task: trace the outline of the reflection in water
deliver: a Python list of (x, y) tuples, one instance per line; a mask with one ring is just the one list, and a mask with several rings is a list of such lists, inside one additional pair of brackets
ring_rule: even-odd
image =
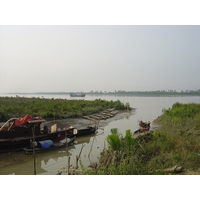
[[(104, 145), (100, 145), (100, 141), (104, 140), (103, 138), (104, 134), (99, 135), (87, 136), (76, 138), (74, 145), (68, 147), (67, 149), (63, 148), (58, 150), (40, 153), (35, 155), (36, 157), (36, 174), (57, 174), (58, 170), (62, 168), (67, 166), (67, 156), (71, 156), (71, 163), (74, 167), (76, 163), (76, 156), (80, 154), (80, 150), (84, 144), (81, 155), (80, 159), (83, 164), (86, 168), (93, 162), (97, 162), (98, 156)], [(9, 155), (10, 159), (10, 163), (8, 162), (6, 167), (3, 163), (0, 169), (0, 174), (30, 175), (34, 174), (33, 159), (33, 155), (26, 155), (21, 152), (16, 152)], [(1, 160), (6, 160), (7, 154), (1, 154)], [(88, 155), (91, 149), (92, 141), (93, 141), (92, 151), (89, 158)], [(17, 162), (16, 157), (20, 158), (21, 162)], [(11, 162), (14, 158), (16, 159), (15, 163)]]
[[(130, 129), (133, 132), (138, 129), (138, 120), (148, 121), (152, 121), (158, 117), (162, 112), (162, 108), (170, 108), (173, 104), (177, 102), (184, 103), (200, 103), (200, 97), (139, 97), (131, 96), (133, 97), (117, 96), (93, 96), (87, 95), (85, 99), (91, 100), (95, 100), (96, 98), (100, 98), (108, 100), (119, 100), (125, 103), (128, 101), (131, 107), (137, 108), (133, 113), (128, 114), (124, 117), (115, 117), (114, 120), (104, 127), (102, 128), (105, 130), (99, 129), (97, 135), (92, 135), (76, 138), (73, 146), (69, 146), (68, 149), (64, 148), (53, 151), (36, 154), (36, 170), (37, 174), (57, 174), (58, 170), (62, 168), (67, 166), (67, 155), (71, 157), (70, 163), (74, 166), (76, 165), (76, 156), (80, 154), (81, 148), (83, 147), (80, 159), (84, 167), (86, 168), (92, 163), (97, 162), (100, 156), (100, 152), (105, 148), (107, 148), (107, 144), (105, 141), (108, 134), (109, 136), (111, 128), (118, 128), (119, 132), (124, 135), (126, 130)], [(19, 174), (30, 175), (34, 173), (33, 160), (33, 155), (26, 155), (22, 152), (16, 152), (9, 154), (0, 154), (0, 174), (11, 174), (9, 175)], [(66, 96), (52, 96), (48, 98), (66, 98)]]

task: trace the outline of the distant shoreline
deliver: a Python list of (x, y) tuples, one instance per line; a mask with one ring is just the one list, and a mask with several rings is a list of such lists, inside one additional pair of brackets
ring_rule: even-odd
[[(125, 91), (107, 92), (97, 92), (99, 91), (93, 92), (84, 92), (84, 94), (89, 95), (100, 95), (98, 96), (107, 95), (126, 96), (165, 96), (163, 97), (172, 96), (200, 96), (200, 90), (193, 91), (193, 90), (179, 92), (173, 91), (162, 91), (158, 90), (160, 91)], [(23, 92), (25, 93), (0, 93), (2, 95), (38, 95), (70, 95), (71, 92), (41, 92), (27, 93)]]

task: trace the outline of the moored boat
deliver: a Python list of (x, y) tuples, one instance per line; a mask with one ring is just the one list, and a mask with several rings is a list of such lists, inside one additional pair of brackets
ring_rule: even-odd
[(135, 133), (142, 133), (143, 132), (151, 130), (150, 129), (150, 122), (149, 121), (147, 122), (139, 121), (139, 129), (134, 132)]
[(85, 128), (77, 128), (73, 127), (68, 129), (67, 132), (68, 136), (72, 136), (71, 135), (78, 137), (87, 135), (92, 134), (94, 134), (96, 131), (96, 127), (89, 126)]
[(47, 140), (51, 140), (55, 142), (65, 139), (66, 137), (70, 138), (82, 136), (90, 134), (95, 133), (96, 129), (95, 127), (79, 128), (70, 127), (63, 130), (57, 128), (57, 124), (55, 124), (51, 126), (51, 130), (48, 130), (48, 126), (44, 126), (44, 129), (41, 129), (41, 124), (47, 121), (45, 120), (40, 117), (32, 117), (29, 115), (24, 116), (26, 117), (20, 118), (13, 118), (9, 120), (1, 127), (0, 128), (0, 152), (6, 152), (23, 150), (25, 147), (29, 146), (31, 139), (33, 142), (33, 138), (36, 142)]
[[(40, 153), (48, 151), (60, 149), (66, 147), (67, 145), (70, 146), (74, 141), (76, 137), (75, 135), (74, 137), (68, 138), (65, 139), (54, 143), (52, 140), (47, 140), (35, 142), (35, 144), (34, 144), (31, 141), (29, 146), (24, 148), (24, 153), (28, 155), (30, 155), (34, 153)], [(33, 148), (33, 144), (34, 145), (35, 145), (35, 148)]]
[(56, 127), (54, 126), (53, 125), (50, 132), (47, 127), (43, 129), (42, 131), (40, 127), (42, 123), (47, 121), (40, 117), (36, 117), (36, 118), (29, 116), (31, 115), (26, 115), (25, 117), (21, 118), (13, 118), (9, 120), (1, 127), (0, 128), (0, 152), (5, 152), (21, 150), (27, 146), (28, 146), (30, 142), (33, 138), (34, 136), (35, 141), (47, 140), (51, 140), (54, 142), (59, 141), (65, 138), (66, 134), (66, 130), (64, 130), (58, 131)]

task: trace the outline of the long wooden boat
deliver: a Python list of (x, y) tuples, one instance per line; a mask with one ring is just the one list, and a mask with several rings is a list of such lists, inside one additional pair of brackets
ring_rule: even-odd
[(67, 130), (68, 137), (69, 136), (73, 135), (77, 137), (88, 135), (91, 134), (94, 134), (96, 131), (96, 127), (89, 126), (86, 128), (77, 128), (73, 127)]
[(55, 142), (55, 143), (51, 140), (49, 140), (39, 141), (34, 144), (35, 146), (35, 148), (33, 148), (33, 144), (29, 144), (31, 145), (25, 148), (24, 149), (24, 153), (27, 155), (31, 155), (35, 152), (36, 153), (40, 153), (48, 151), (55, 150), (66, 147), (66, 145), (70, 146), (74, 141), (76, 137), (77, 136), (75, 136), (71, 138), (67, 138), (58, 142)]
[(56, 124), (52, 126), (50, 131), (47, 127), (44, 127), (44, 129), (41, 129), (41, 124), (47, 121), (40, 117), (34, 118), (29, 115), (24, 116), (26, 117), (20, 118), (13, 118), (9, 120), (1, 127), (0, 128), (0, 153), (2, 152), (6, 152), (22, 150), (30, 144), (30, 140), (33, 140), (33, 137), (36, 142), (46, 140), (51, 140), (54, 142), (59, 141), (65, 139), (65, 137), (67, 137), (71, 138), (75, 136), (77, 137), (89, 134), (95, 133), (96, 129), (97, 128), (91, 127), (90, 127), (79, 129), (71, 127), (64, 130), (59, 130), (56, 125)]
[(43, 122), (47, 121), (41, 118), (34, 118), (29, 115), (24, 116), (26, 117), (20, 118), (13, 118), (9, 120), (1, 127), (0, 128), (0, 152), (7, 152), (12, 151), (23, 150), (24, 147), (28, 146), (33, 137), (35, 138), (35, 141), (48, 140), (48, 139), (53, 141), (54, 142), (59, 141), (65, 138), (66, 134), (66, 130), (59, 131), (57, 130), (48, 131), (48, 129), (41, 130), (41, 127), (40, 127)]

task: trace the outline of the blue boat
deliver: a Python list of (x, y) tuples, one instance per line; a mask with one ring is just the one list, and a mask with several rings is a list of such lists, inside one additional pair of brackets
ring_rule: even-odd
[(85, 97), (86, 94), (84, 93), (70, 93), (70, 97)]

